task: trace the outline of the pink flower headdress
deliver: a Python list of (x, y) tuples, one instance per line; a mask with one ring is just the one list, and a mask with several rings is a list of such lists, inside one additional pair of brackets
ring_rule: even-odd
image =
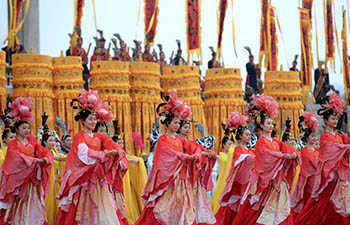
[[(76, 109), (80, 109), (80, 110), (75, 119), (78, 120), (82, 118), (81, 116), (87, 112), (89, 112), (95, 114), (97, 118), (98, 122), (109, 122), (112, 118), (113, 116), (110, 110), (109, 105), (101, 100), (98, 96), (98, 92), (94, 90), (88, 90), (82, 89), (79, 94), (77, 98), (72, 100), (71, 105), (72, 107)], [(76, 106), (75, 103), (79, 103)]]
[(329, 102), (327, 108), (333, 110), (333, 112), (339, 114), (339, 115), (343, 114), (344, 108), (344, 103), (339, 95), (338, 96), (335, 92), (331, 92), (328, 96), (329, 98)]
[(112, 120), (113, 116), (113, 114), (111, 113), (109, 105), (105, 102), (102, 102), (97, 106), (96, 115), (98, 122), (106, 122), (106, 123)]
[(10, 115), (14, 117), (14, 122), (24, 121), (28, 122), (33, 120), (34, 117), (32, 113), (31, 112), (33, 105), (32, 101), (30, 97), (26, 98), (22, 97), (18, 97), (20, 98), (16, 98), (12, 103), (9, 104), (10, 111), (11, 109)]
[(318, 116), (314, 115), (313, 114), (311, 110), (308, 112), (304, 112), (302, 116), (299, 117), (298, 127), (301, 134), (302, 138), (301, 138), (303, 142), (306, 142), (306, 136), (307, 136), (313, 132), (316, 131), (318, 124)]
[(257, 108), (260, 113), (265, 113), (272, 118), (275, 118), (278, 114), (278, 105), (274, 99), (270, 96), (263, 94), (258, 97), (255, 95), (252, 96), (255, 102)]
[(191, 116), (192, 115), (191, 108), (182, 99), (177, 97), (177, 95), (176, 90), (169, 90), (168, 94), (169, 95), (165, 97), (166, 103), (161, 103), (157, 108), (157, 112), (160, 117), (161, 122), (164, 124), (167, 118), (172, 115), (178, 117), (182, 120), (188, 120)]
[(240, 126), (243, 126), (247, 124), (245, 117), (240, 113), (235, 111), (233, 112), (231, 112), (230, 116), (226, 120), (226, 127), (232, 130), (236, 129)]

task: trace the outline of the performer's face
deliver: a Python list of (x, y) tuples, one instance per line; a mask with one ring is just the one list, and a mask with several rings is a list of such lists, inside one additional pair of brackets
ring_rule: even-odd
[(69, 136), (68, 138), (67, 136), (63, 143), (65, 145), (63, 146), (69, 149), (71, 148), (72, 142), (72, 138)]
[(315, 132), (312, 132), (309, 136), (307, 140), (308, 145), (314, 146), (315, 145), (317, 141), (317, 137)]
[(223, 152), (226, 152), (227, 153), (230, 147), (233, 143), (230, 139), (228, 140), (227, 141), (224, 145), (223, 148)]
[(243, 134), (241, 136), (241, 140), (243, 144), (246, 144), (250, 141), (251, 137), (251, 133), (249, 129), (245, 129), (243, 132)]
[(333, 129), (336, 128), (338, 122), (339, 116), (337, 115), (330, 115), (328, 119), (324, 121), (326, 122), (326, 124), (328, 127)]
[(18, 127), (16, 131), (17, 135), (23, 138), (27, 137), (30, 132), (30, 127), (28, 123), (24, 123), (22, 124)]
[(123, 149), (124, 147), (124, 141), (121, 137), (119, 140), (118, 138), (117, 144), (119, 144)]
[(191, 130), (190, 124), (187, 123), (183, 125), (180, 129), (180, 135), (187, 138), (190, 132), (190, 128)]
[(293, 136), (291, 135), (289, 135), (289, 137), (287, 141), (286, 140), (286, 144), (293, 147), (294, 146), (294, 142), (295, 140)]
[(7, 137), (3, 139), (4, 143), (9, 144), (11, 140), (12, 141), (14, 138), (15, 140), (15, 134), (11, 132), (8, 132)]
[(94, 129), (96, 126), (97, 122), (96, 115), (91, 114), (85, 119), (87, 120), (83, 121), (83, 125), (86, 129), (90, 131), (94, 130)]
[(180, 119), (176, 117), (173, 119), (172, 120), (168, 125), (168, 128), (171, 133), (176, 133), (180, 126)]
[(99, 126), (98, 131), (97, 129), (97, 133), (98, 133), (102, 134), (107, 135), (107, 128), (104, 126)]
[(56, 140), (54, 136), (49, 136), (49, 137), (45, 143), (45, 146), (47, 149), (51, 149), (49, 150), (53, 149), (56, 144)]
[(262, 127), (264, 132), (266, 133), (270, 133), (271, 134), (274, 127), (274, 124), (272, 119), (270, 118), (266, 118)]
[(58, 141), (57, 140), (55, 146), (56, 144), (56, 149), (57, 151), (61, 151), (61, 143)]

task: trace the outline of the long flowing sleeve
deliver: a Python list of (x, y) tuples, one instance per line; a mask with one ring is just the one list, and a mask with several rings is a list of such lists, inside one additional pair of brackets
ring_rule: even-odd
[[(156, 151), (154, 155), (153, 166), (151, 171), (147, 182), (144, 188), (142, 195), (142, 199), (145, 205), (146, 206), (153, 207), (157, 198), (163, 194), (167, 189), (170, 184), (174, 182), (175, 177), (178, 175), (182, 175), (181, 170), (187, 168), (183, 166), (185, 161), (187, 161), (183, 152), (176, 151), (168, 142), (165, 135), (164, 135), (159, 138)], [(186, 179), (186, 173), (184, 177), (181, 178)]]
[(42, 185), (46, 195), (49, 190), (49, 178), (53, 160), (52, 156), (48, 150), (41, 146), (36, 143), (31, 149), (37, 151), (38, 157), (44, 159), (46, 163), (38, 163), (36, 158), (32, 156), (27, 155), (18, 149), (24, 148), (23, 146), (19, 146), (19, 142), (16, 140), (10, 142), (8, 149), (7, 154), (1, 169), (0, 190), (0, 201), (6, 202), (11, 200), (21, 189), (25, 189), (25, 185), (31, 180), (37, 182)]

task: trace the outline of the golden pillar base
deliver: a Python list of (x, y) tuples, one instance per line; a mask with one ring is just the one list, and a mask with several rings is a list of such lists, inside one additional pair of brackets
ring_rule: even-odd
[[(56, 115), (66, 122), (66, 123), (72, 130), (72, 134), (73, 136), (81, 130), (81, 126), (79, 122), (75, 121), (74, 117), (78, 111), (73, 109), (70, 105), (71, 101), (78, 96), (80, 90), (83, 89), (84, 82), (82, 78), (82, 70), (83, 70), (81, 57), (75, 56), (69, 56), (67, 57), (57, 57), (53, 58), (53, 88), (55, 97), (54, 104), (54, 110)], [(62, 133), (59, 134), (62, 135)]]
[(278, 133), (282, 133), (281, 126), (289, 117), (292, 121), (292, 127), (291, 131), (295, 138), (299, 140), (300, 136), (298, 126), (299, 116), (303, 115), (304, 109), (302, 102), (302, 94), (301, 83), (299, 79), (299, 72), (291, 71), (269, 71), (265, 73), (264, 86), (264, 94), (272, 96), (275, 99), (279, 106), (279, 115), (275, 120), (276, 126), (276, 130)]
[(237, 111), (243, 114), (246, 103), (243, 98), (242, 81), (240, 69), (230, 68), (214, 68), (212, 69), (208, 69), (206, 73), (205, 88), (204, 96), (205, 96), (204, 108), (205, 110), (207, 122), (209, 129), (209, 133), (215, 136), (216, 140), (215, 146), (216, 152), (220, 152), (220, 148), (221, 140), (225, 135), (221, 125), (229, 116), (232, 111)]
[[(158, 63), (148, 62), (144, 62), (140, 61), (130, 63), (130, 79), (131, 91), (130, 93), (132, 101), (131, 105), (132, 113), (132, 122), (133, 130), (142, 136), (145, 147), (143, 153), (149, 153), (150, 147), (150, 143), (148, 139), (150, 131), (150, 129), (155, 122), (157, 117), (156, 109), (157, 105), (161, 103), (161, 98), (160, 94), (162, 90), (160, 87), (160, 67)], [(135, 146), (136, 155), (141, 155), (141, 152), (139, 148)]]
[[(196, 123), (203, 124), (205, 128), (207, 124), (206, 121), (203, 106), (203, 101), (201, 97), (200, 76), (198, 67), (184, 65), (178, 66), (164, 66), (163, 68), (162, 81), (164, 92), (166, 95), (170, 89), (176, 89), (178, 97), (182, 98), (192, 109), (192, 118)], [(191, 127), (191, 132), (189, 136), (190, 141), (201, 136), (194, 128), (194, 125), (192, 122)]]
[(129, 92), (130, 92), (129, 77), (129, 62), (109, 61), (93, 61), (92, 64), (92, 69), (90, 73), (92, 79), (91, 86), (92, 89), (97, 90), (99, 95), (103, 100), (108, 102), (110, 106), (115, 119), (118, 119), (121, 130), (124, 134), (125, 151), (129, 154), (134, 154), (134, 147), (132, 137), (132, 117), (130, 105), (131, 100)]
[(18, 97), (31, 97), (34, 105), (32, 111), (34, 115), (35, 119), (31, 125), (31, 134), (36, 135), (38, 130), (41, 126), (41, 116), (44, 112), (49, 116), (47, 123), (50, 129), (54, 129), (55, 125), (55, 117), (53, 104), (54, 96), (53, 91), (52, 68), (52, 61), (51, 57), (45, 55), (29, 54), (14, 54), (12, 57), (12, 61), (13, 81), (12, 79), (13, 87), (12, 98), (14, 99)]
[(4, 51), (0, 51), (0, 109), (3, 113), (6, 108), (7, 104), (7, 98), (6, 81), (7, 83), (6, 74), (6, 69), (7, 65), (6, 60), (6, 54)]

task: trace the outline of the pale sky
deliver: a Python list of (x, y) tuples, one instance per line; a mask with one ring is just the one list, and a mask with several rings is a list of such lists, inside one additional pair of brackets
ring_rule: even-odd
[[(260, 35), (260, 0), (234, 0), (234, 15), (236, 43), (238, 58), (234, 57), (232, 31), (232, 17), (231, 0), (228, 5), (223, 36), (223, 55), (226, 68), (240, 68), (244, 82), (246, 75), (245, 64), (248, 60), (248, 53), (243, 47), (247, 45), (251, 47), (257, 63)], [(98, 28), (104, 31), (105, 38), (109, 43), (113, 33), (120, 33), (123, 39), (132, 47), (134, 38), (144, 41), (144, 20), (143, 0), (95, 0), (96, 4), (97, 24)], [(40, 10), (40, 54), (56, 57), (60, 55), (60, 51), (68, 49), (69, 39), (67, 33), (71, 33), (73, 29), (73, 0), (39, 0)], [(180, 38), (182, 45), (184, 58), (187, 59), (186, 46), (185, 0), (159, 0), (159, 16), (155, 44), (162, 43), (168, 61), (172, 50), (177, 49), (175, 40)], [(272, 0), (272, 5), (276, 7), (284, 38), (285, 46), (279, 34), (279, 63), (287, 71), (287, 58), (290, 67), (295, 54), (299, 54), (300, 59), (300, 39), (298, 6), (301, 0)], [(218, 0), (202, 0), (202, 18), (201, 22), (202, 32), (202, 49), (203, 57), (202, 74), (206, 74), (207, 62), (212, 56), (208, 46), (216, 47), (217, 39), (217, 23), (216, 16)], [(91, 41), (94, 47), (94, 41), (92, 37), (96, 35), (92, 4), (92, 0), (86, 0), (82, 21), (82, 35), (84, 39), (84, 46), (86, 50)], [(325, 53), (325, 44), (323, 14), (323, 0), (314, 0), (314, 9), (316, 9), (320, 59), (324, 59)], [(336, 46), (336, 72), (330, 70), (330, 82), (343, 93), (343, 75), (341, 71), (341, 60)], [(347, 0), (335, 0), (335, 16), (339, 39), (340, 55), (342, 47), (341, 39), (342, 19), (342, 5), (346, 8)], [(0, 0), (0, 21), (4, 21), (0, 27), (0, 37), (1, 43), (7, 36), (7, 0)], [(315, 28), (315, 18), (313, 18), (313, 42), (314, 64), (317, 66)], [(139, 4), (140, 8), (139, 22), (137, 22)], [(93, 47), (89, 53), (92, 54)], [(30, 48), (25, 46), (27, 50)], [(300, 61), (298, 67), (300, 69)]]

